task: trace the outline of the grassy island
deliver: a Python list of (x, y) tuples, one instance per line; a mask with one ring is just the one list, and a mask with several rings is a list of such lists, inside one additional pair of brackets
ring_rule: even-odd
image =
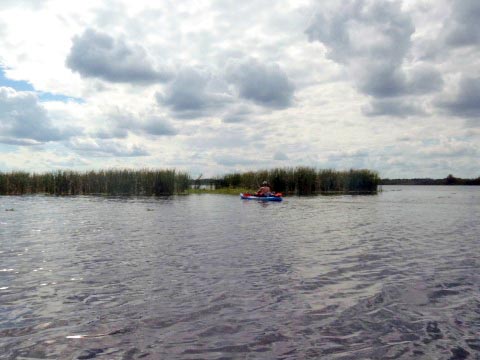
[(278, 168), (267, 170), (254, 171), (249, 172), (228, 174), (217, 180), (216, 187), (223, 188), (240, 188), (254, 190), (258, 189), (262, 181), (265, 180), (269, 182), (274, 191), (290, 195), (338, 194), (369, 194), (376, 193), (380, 178), (377, 172), (369, 170), (360, 170), (338, 171), (329, 169), (325, 170), (319, 170), (309, 167), (298, 167), (296, 168)]
[[(352, 170), (346, 171), (324, 170), (318, 170), (308, 167), (299, 167), (295, 168), (279, 168), (239, 173), (233, 173), (211, 179), (192, 180), (188, 173), (172, 170), (152, 170), (148, 169), (140, 170), (105, 170), (81, 172), (77, 171), (57, 171), (38, 174), (19, 171), (7, 172), (0, 172), (0, 195), (46, 194), (55, 195), (109, 195), (156, 196), (205, 192), (211, 192), (238, 195), (239, 192), (255, 191), (264, 180), (268, 181), (274, 190), (289, 195), (342, 194), (367, 194), (376, 193), (380, 178), (376, 172), (368, 170)], [(211, 185), (212, 190), (199, 190), (201, 184)]]

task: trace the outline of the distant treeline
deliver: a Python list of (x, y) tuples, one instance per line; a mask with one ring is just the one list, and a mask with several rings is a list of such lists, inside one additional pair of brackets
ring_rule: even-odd
[(82, 172), (70, 171), (59, 171), (39, 174), (17, 171), (6, 173), (0, 172), (0, 195), (46, 194), (57, 195), (89, 195), (94, 194), (117, 195), (169, 195), (186, 191), (189, 186), (190, 179), (188, 174), (171, 170), (106, 170)]
[(269, 170), (254, 171), (228, 174), (220, 178), (216, 179), (215, 185), (218, 187), (225, 187), (253, 189), (258, 189), (261, 185), (262, 181), (268, 181), (274, 191), (289, 194), (303, 195), (322, 194), (376, 193), (380, 179), (377, 172), (366, 170), (337, 171), (333, 170), (319, 170), (309, 167), (298, 167), (296, 168), (277, 168)]
[(382, 179), (380, 184), (383, 185), (480, 185), (480, 177), (473, 179), (469, 179), (457, 178), (450, 174), (446, 178), (440, 179), (423, 178), (403, 179)]

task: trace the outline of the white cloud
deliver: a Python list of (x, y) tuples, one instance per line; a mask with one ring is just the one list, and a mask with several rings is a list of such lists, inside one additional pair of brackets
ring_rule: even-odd
[(480, 125), (480, 76), (475, 77), (463, 76), (458, 82), (455, 94), (446, 95), (444, 98), (439, 98), (437, 102), (438, 106), (445, 109), (450, 115), (476, 119)]
[(149, 84), (163, 82), (169, 79), (170, 75), (167, 71), (155, 69), (146, 52), (141, 46), (135, 44), (129, 45), (122, 39), (116, 39), (104, 33), (88, 28), (80, 35), (74, 37), (72, 48), (66, 60), (66, 64), (69, 68), (85, 77), (97, 78), (102, 79), (108, 82), (118, 83)]
[(0, 4), (0, 10), (5, 9), (16, 7), (18, 7), (26, 9), (38, 9), (42, 7), (43, 6), (45, 6), (48, 1), (49, 0), (45, 0), (40, 2), (36, 0), (3, 0)]
[(228, 80), (233, 83), (240, 97), (252, 101), (257, 104), (267, 107), (276, 108), (284, 108), (289, 106), (293, 103), (294, 86), (285, 73), (277, 64), (263, 64), (254, 59), (245, 59), (240, 61), (236, 60), (229, 63), (226, 70)]
[(275, 160), (281, 161), (286, 160), (288, 160), (288, 156), (283, 152), (282, 151), (278, 151), (274, 153), (273, 158)]
[(177, 73), (175, 78), (166, 88), (164, 94), (158, 93), (156, 96), (158, 104), (167, 106), (178, 118), (194, 118), (216, 113), (225, 106), (233, 101), (233, 97), (229, 92), (227, 86), (222, 80), (207, 72), (200, 69), (190, 68), (185, 68)]
[(11, 88), (5, 87), (0, 87), (0, 141), (11, 144), (17, 143), (27, 145), (53, 141), (65, 140), (73, 135), (73, 130), (68, 128), (62, 130), (53, 126), (47, 112), (44, 107), (40, 104), (36, 95), (30, 92), (18, 92)]
[(102, 139), (78, 138), (71, 141), (68, 146), (83, 156), (102, 157), (136, 157), (149, 155), (148, 151), (140, 144), (128, 144), (114, 140), (107, 139), (107, 140)]

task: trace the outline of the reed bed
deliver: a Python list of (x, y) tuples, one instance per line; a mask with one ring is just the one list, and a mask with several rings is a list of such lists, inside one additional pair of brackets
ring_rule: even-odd
[(338, 171), (330, 169), (323, 170), (319, 170), (309, 167), (298, 167), (296, 168), (278, 168), (254, 172), (236, 173), (228, 174), (221, 178), (217, 179), (217, 187), (241, 188), (256, 189), (260, 187), (261, 183), (265, 180), (269, 182), (274, 191), (286, 194), (303, 195), (326, 194), (375, 194), (377, 191), (377, 187), (380, 182), (380, 178), (377, 172), (369, 170), (360, 170)]
[(46, 194), (57, 195), (90, 195), (94, 194), (111, 195), (123, 195), (154, 196), (169, 195), (186, 192), (189, 188), (190, 178), (188, 174), (171, 170), (130, 170), (104, 170), (83, 172), (69, 171), (60, 171), (38, 174), (18, 171), (6, 173), (0, 172), (0, 195)]
[[(17, 171), (6, 173), (0, 171), (0, 195), (46, 194), (57, 195), (116, 195), (155, 196), (168, 195), (191, 192), (190, 187), (192, 181), (189, 174), (172, 170), (125, 170), (105, 170), (81, 172), (73, 171), (59, 171), (40, 174)], [(319, 170), (309, 167), (298, 167), (296, 168), (279, 168), (239, 173), (232, 173), (209, 181), (214, 184), (218, 192), (230, 189), (258, 189), (263, 181), (267, 179), (274, 191), (292, 195), (337, 194), (369, 194), (376, 193), (380, 178), (376, 172), (368, 170), (360, 170), (338, 171), (329, 169), (325, 170)]]

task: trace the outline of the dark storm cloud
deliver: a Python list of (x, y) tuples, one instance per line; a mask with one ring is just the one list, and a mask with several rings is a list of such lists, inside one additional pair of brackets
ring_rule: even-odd
[(477, 0), (461, 0), (461, 1), (452, 1), (452, 20), (446, 27), (447, 31), (446, 38), (446, 43), (455, 47), (459, 47), (473, 45), (480, 45), (480, 2)]
[(10, 88), (4, 87), (0, 87), (0, 140), (12, 144), (16, 143), (19, 144), (28, 145), (53, 141), (57, 141), (66, 139), (72, 135), (72, 131), (61, 131), (53, 126), (46, 110), (38, 103), (38, 99), (33, 93), (27, 92), (17, 92)]
[(104, 33), (98, 32), (92, 29), (88, 29), (80, 36), (73, 37), (73, 45), (66, 61), (66, 65), (74, 71), (85, 77), (89, 77), (101, 79), (109, 82), (118, 83), (149, 84), (165, 81), (169, 79), (169, 73), (157, 70), (148, 59), (147, 53), (142, 47), (135, 45), (129, 45), (122, 39), (116, 39)]
[(480, 77), (463, 77), (459, 83), (458, 90), (452, 98), (439, 100), (435, 104), (449, 113), (449, 114), (461, 117), (470, 118), (480, 118)]
[(407, 100), (397, 99), (381, 99), (379, 100), (373, 100), (369, 105), (362, 108), (362, 113), (367, 116), (373, 117), (380, 116), (389, 116), (398, 117), (402, 118), (415, 115), (424, 115), (425, 113), (424, 109), (419, 105), (411, 102)]
[(285, 72), (277, 64), (263, 64), (253, 59), (233, 61), (228, 64), (226, 71), (227, 79), (237, 89), (239, 97), (252, 101), (257, 104), (265, 107), (282, 109), (291, 105), (293, 101), (294, 90), (294, 86), (288, 78)]
[(174, 80), (166, 88), (164, 94), (158, 93), (156, 95), (157, 102), (168, 107), (174, 112), (176, 116), (183, 118), (194, 118), (203, 116), (208, 114), (208, 110), (213, 108), (217, 109), (232, 101), (232, 97), (224, 91), (215, 87), (215, 83), (209, 74), (193, 68), (186, 68), (179, 72)]

